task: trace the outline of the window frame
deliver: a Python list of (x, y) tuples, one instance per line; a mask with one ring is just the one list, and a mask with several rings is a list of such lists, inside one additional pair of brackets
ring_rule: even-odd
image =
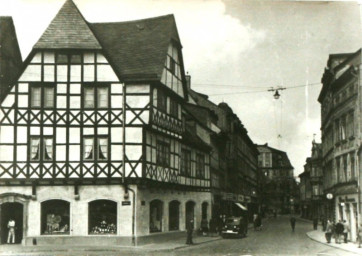
[[(28, 142), (29, 154), (29, 161), (34, 162), (41, 162), (39, 161), (47, 162), (51, 162), (55, 160), (55, 149), (54, 136), (52, 135), (47, 135), (42, 137), (39, 135), (30, 135), (29, 144)], [(37, 139), (39, 140), (38, 149), (38, 155), (37, 159), (32, 159), (32, 143), (33, 139)], [(46, 159), (45, 155), (47, 151), (46, 148), (46, 140), (49, 140), (47, 139), (51, 139), (52, 143), (51, 147), (52, 151), (52, 154), (50, 159)]]
[(171, 154), (170, 147), (170, 143), (164, 142), (166, 141), (157, 140), (156, 143), (156, 164), (163, 167), (170, 167), (170, 162)]
[[(102, 83), (94, 82), (95, 83), (89, 82), (91, 83), (83, 83), (82, 86), (82, 108), (85, 110), (108, 110), (110, 107), (110, 84), (106, 83)], [(86, 106), (86, 90), (88, 89), (92, 89), (93, 93), (92, 106)], [(100, 99), (99, 92), (102, 89), (106, 89), (106, 95), (105, 99), (107, 100), (106, 105), (107, 106), (100, 106), (99, 97)]]
[(159, 88), (157, 90), (157, 109), (161, 111), (166, 113), (167, 111), (167, 95), (164, 91)]
[(205, 178), (205, 155), (200, 153), (197, 153), (195, 159), (196, 166), (195, 167), (195, 176), (198, 178)]
[[(187, 149), (183, 148), (181, 148), (181, 161), (180, 170), (180, 174), (186, 176), (191, 176), (191, 151)], [(186, 157), (187, 156), (189, 157)]]
[(170, 115), (176, 118), (178, 118), (178, 105), (179, 105), (177, 101), (170, 98)]
[[(99, 162), (105, 162), (109, 161), (110, 157), (109, 138), (109, 136), (105, 135), (97, 135), (99, 136), (91, 135), (84, 135), (82, 141), (82, 148), (83, 146), (82, 155), (82, 161), (88, 162), (97, 160)], [(92, 139), (93, 143), (92, 150), (92, 157), (90, 158), (86, 158), (85, 155), (86, 145), (84, 141), (88, 139)], [(106, 158), (104, 159), (100, 158), (100, 153), (101, 151), (100, 146), (101, 146), (99, 141), (102, 139), (105, 139), (106, 143), (107, 141), (106, 149), (107, 147)]]
[[(54, 109), (55, 107), (56, 88), (54, 83), (44, 82), (37, 82), (35, 83), (30, 83), (29, 104), (31, 109)], [(40, 90), (39, 99), (39, 103), (38, 105), (34, 105), (34, 92), (35, 88)], [(53, 103), (49, 106), (45, 103), (49, 101), (48, 97), (46, 93), (46, 89), (52, 89), (52, 94), (51, 103)]]

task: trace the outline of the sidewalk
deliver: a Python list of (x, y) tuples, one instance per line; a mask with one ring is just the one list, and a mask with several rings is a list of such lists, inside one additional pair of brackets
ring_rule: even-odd
[[(186, 232), (185, 235), (174, 239), (169, 239), (166, 235), (164, 241), (160, 241), (160, 243), (151, 243), (143, 245), (133, 246), (107, 246), (107, 249), (103, 246), (80, 246), (58, 245), (41, 246), (37, 245), (36, 246), (10, 245), (6, 244), (4, 245), (0, 245), (0, 255), (16, 255), (20, 253), (30, 253), (49, 252), (50, 255), (57, 254), (63, 252), (71, 252), (104, 251), (111, 252), (130, 251), (137, 250), (141, 251), (143, 250), (148, 251), (172, 250), (191, 246), (185, 244), (186, 240)], [(194, 246), (222, 239), (221, 236), (194, 236), (193, 238)]]
[[(318, 230), (314, 230), (306, 233), (307, 236), (311, 239), (317, 242), (333, 247), (350, 252), (356, 253), (362, 255), (362, 248), (358, 248), (358, 244), (353, 242), (348, 242), (346, 245), (345, 243), (337, 244), (335, 243), (333, 237), (331, 243), (327, 243), (326, 241), (325, 234), (322, 230), (322, 228), (320, 224), (318, 226)], [(312, 221), (298, 217), (298, 220), (312, 223)]]

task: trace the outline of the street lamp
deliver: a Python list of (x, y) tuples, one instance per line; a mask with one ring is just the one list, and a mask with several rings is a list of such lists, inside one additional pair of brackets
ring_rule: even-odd
[(287, 88), (283, 87), (278, 86), (277, 88), (272, 87), (272, 88), (267, 91), (271, 91), (274, 92), (275, 90), (274, 96), (273, 94), (274, 99), (278, 100), (279, 99), (281, 95), (280, 95), (279, 91), (284, 90)]

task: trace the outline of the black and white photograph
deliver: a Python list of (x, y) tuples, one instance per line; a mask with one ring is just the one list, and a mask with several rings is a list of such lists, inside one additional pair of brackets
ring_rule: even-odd
[(170, 256), (196, 255), (236, 256), (345, 256), (362, 255), (362, 0), (349, 1), (279, 0), (0, 0), (0, 256), (125, 256), (151, 255)]

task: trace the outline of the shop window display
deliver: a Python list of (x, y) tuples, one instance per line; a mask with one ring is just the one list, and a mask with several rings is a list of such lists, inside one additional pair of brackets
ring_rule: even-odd
[(112, 201), (106, 200), (97, 200), (89, 203), (89, 234), (117, 234), (117, 203)]
[(162, 201), (158, 200), (155, 200), (150, 203), (150, 232), (161, 232), (162, 230), (162, 221), (163, 209), (163, 205)]
[(41, 211), (42, 215), (41, 220), (42, 234), (46, 235), (59, 234), (69, 234), (69, 223), (70, 203), (66, 201), (60, 200), (50, 200), (42, 203), (41, 206)]

